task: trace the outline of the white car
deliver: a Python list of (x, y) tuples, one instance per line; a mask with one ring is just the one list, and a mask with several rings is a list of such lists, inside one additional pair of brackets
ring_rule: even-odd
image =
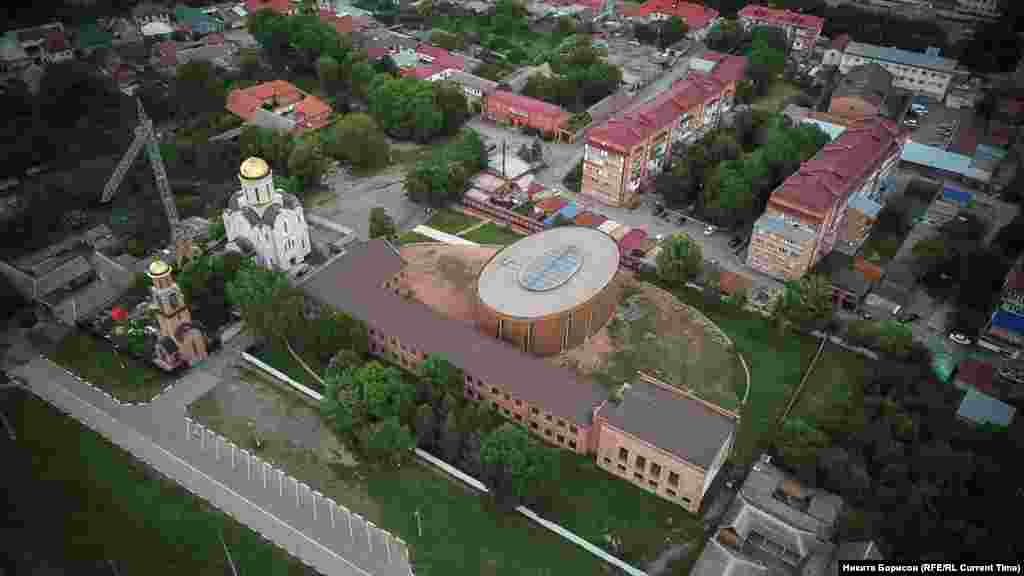
[(705, 227), (704, 231), (704, 235), (706, 236), (710, 236), (714, 234), (716, 230), (715, 226), (709, 225)]
[(958, 344), (964, 345), (968, 345), (972, 343), (971, 339), (962, 333), (958, 332), (954, 332), (949, 334), (949, 339), (954, 342)]

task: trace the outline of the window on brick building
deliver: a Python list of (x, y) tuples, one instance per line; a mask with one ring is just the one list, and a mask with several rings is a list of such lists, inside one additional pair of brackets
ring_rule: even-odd
[(492, 386), (491, 391), (494, 394), (498, 394), (499, 392), (498, 388)]
[(669, 496), (674, 497), (678, 494), (673, 490), (671, 489), (667, 489), (666, 491)]
[(622, 447), (620, 447), (618, 456), (621, 461), (627, 461), (628, 459), (629, 453), (627, 449)]
[(635, 472), (634, 474), (634, 478), (637, 480), (642, 482), (644, 479), (644, 478), (643, 474), (639, 472)]
[(518, 399), (515, 402), (516, 406), (522, 406), (522, 401)]
[(641, 470), (645, 469), (646, 465), (646, 459), (642, 456), (637, 456), (635, 462), (635, 467), (640, 470)]
[(553, 436), (552, 435), (552, 430), (546, 428), (544, 431), (545, 435), (549, 437)]
[(539, 429), (539, 425), (535, 422), (530, 422), (530, 426), (535, 430)]
[(517, 413), (515, 416), (516, 420), (521, 421), (523, 420), (523, 416), (522, 415)]
[(545, 418), (548, 422), (550, 422), (554, 419), (553, 418), (551, 414), (547, 414), (546, 413)]
[(538, 414), (539, 414), (539, 409), (535, 407), (531, 407), (530, 409), (530, 413), (535, 415)]
[(504, 399), (507, 400), (511, 400), (510, 394), (506, 393), (504, 395)]
[(572, 433), (573, 434), (578, 434), (578, 429), (575, 425), (571, 425), (573, 426), (570, 426), (570, 430)]
[(669, 475), (668, 479), (668, 483), (673, 486), (678, 486), (679, 479), (679, 475), (678, 474), (674, 472), (670, 472)]
[(652, 480), (648, 480), (649, 485), (653, 488), (657, 488), (658, 486), (658, 484), (656, 480), (650, 479)]
[(560, 434), (557, 435), (557, 440), (559, 443), (563, 443), (565, 442), (565, 438), (564, 435)]
[(650, 473), (655, 476), (660, 476), (661, 472), (661, 467), (658, 463), (651, 462), (650, 467)]
[(626, 466), (620, 464), (617, 466), (619, 471), (624, 473), (626, 470)]
[(571, 449), (572, 448), (574, 451), (577, 447), (577, 445), (575, 441), (574, 440), (570, 440), (568, 443)]

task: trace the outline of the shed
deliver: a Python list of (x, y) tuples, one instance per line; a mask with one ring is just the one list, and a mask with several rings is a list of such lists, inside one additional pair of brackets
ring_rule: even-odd
[(965, 420), (978, 424), (992, 424), (1005, 427), (1011, 424), (1015, 414), (1016, 408), (988, 395), (972, 389), (967, 391), (958, 409), (957, 416)]
[(996, 372), (995, 367), (988, 363), (972, 358), (967, 358), (961, 362), (958, 368), (954, 384), (958, 388), (965, 390), (969, 390), (973, 389), (987, 394), (991, 394), (995, 392), (993, 384)]
[(643, 243), (647, 236), (647, 234), (644, 230), (638, 229), (632, 229), (619, 240), (620, 255), (633, 255), (634, 250), (641, 250)]
[(613, 230), (610, 234), (614, 240), (615, 239), (617, 243), (634, 229), (633, 228), (624, 224)]
[(558, 197), (552, 197), (540, 201), (536, 204), (536, 208), (543, 212), (545, 214), (553, 214), (563, 208), (568, 202), (566, 199)]
[(597, 227), (599, 231), (603, 232), (607, 234), (611, 235), (614, 230), (621, 225), (616, 221), (610, 219), (603, 222)]

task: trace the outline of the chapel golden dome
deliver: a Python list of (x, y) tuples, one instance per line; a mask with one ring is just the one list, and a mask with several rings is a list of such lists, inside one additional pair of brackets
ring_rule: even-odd
[(242, 178), (251, 180), (260, 179), (266, 176), (270, 170), (269, 166), (263, 159), (255, 157), (250, 157), (242, 162), (239, 172)]
[(155, 277), (162, 276), (169, 273), (171, 271), (171, 267), (165, 262), (161, 260), (155, 260), (149, 265), (148, 270), (149, 275)]

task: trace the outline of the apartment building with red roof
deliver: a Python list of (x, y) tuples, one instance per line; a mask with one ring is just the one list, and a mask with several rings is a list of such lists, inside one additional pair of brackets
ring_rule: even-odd
[(661, 20), (667, 20), (673, 17), (678, 17), (686, 23), (688, 28), (687, 37), (696, 40), (703, 40), (714, 24), (718, 21), (719, 15), (718, 11), (703, 5), (675, 0), (648, 0), (639, 6), (628, 9), (624, 12), (624, 16), (631, 19), (643, 18), (654, 21)]
[(738, 12), (740, 22), (744, 29), (749, 30), (754, 27), (761, 26), (768, 26), (780, 28), (785, 32), (791, 48), (791, 54), (806, 58), (811, 55), (824, 26), (824, 18), (783, 9), (779, 9), (753, 4), (749, 4)]
[[(900, 157), (906, 136), (895, 123), (883, 118), (872, 118), (849, 128), (822, 149), (772, 192), (766, 210), (755, 223), (746, 262), (752, 268), (777, 278), (796, 279), (806, 274), (808, 270), (831, 251), (842, 234), (848, 232), (846, 224), (852, 200), (861, 197), (878, 197), (880, 185), (895, 167)], [(860, 232), (866, 236), (869, 230)]]
[(722, 113), (732, 107), (737, 83), (743, 76), (747, 58), (708, 51), (691, 60), (688, 75), (661, 94), (632, 111), (604, 122), (588, 132), (584, 155), (581, 194), (607, 205), (618, 206), (630, 205), (636, 201), (640, 188), (664, 168), (673, 142), (691, 140), (715, 123)]
[(247, 88), (232, 90), (228, 95), (226, 109), (248, 122), (276, 129), (294, 132), (302, 132), (322, 128), (329, 123), (332, 112), (331, 107), (318, 98), (303, 92), (290, 83), (282, 80), (276, 80)]
[(496, 90), (485, 96), (483, 114), (485, 118), (498, 122), (510, 124), (514, 126), (525, 126), (562, 139), (568, 136), (566, 129), (571, 115), (567, 111), (556, 105), (509, 91), (505, 90)]
[(279, 14), (286, 15), (290, 15), (294, 13), (293, 7), (290, 0), (245, 0), (245, 9), (249, 14), (262, 10), (271, 10)]

